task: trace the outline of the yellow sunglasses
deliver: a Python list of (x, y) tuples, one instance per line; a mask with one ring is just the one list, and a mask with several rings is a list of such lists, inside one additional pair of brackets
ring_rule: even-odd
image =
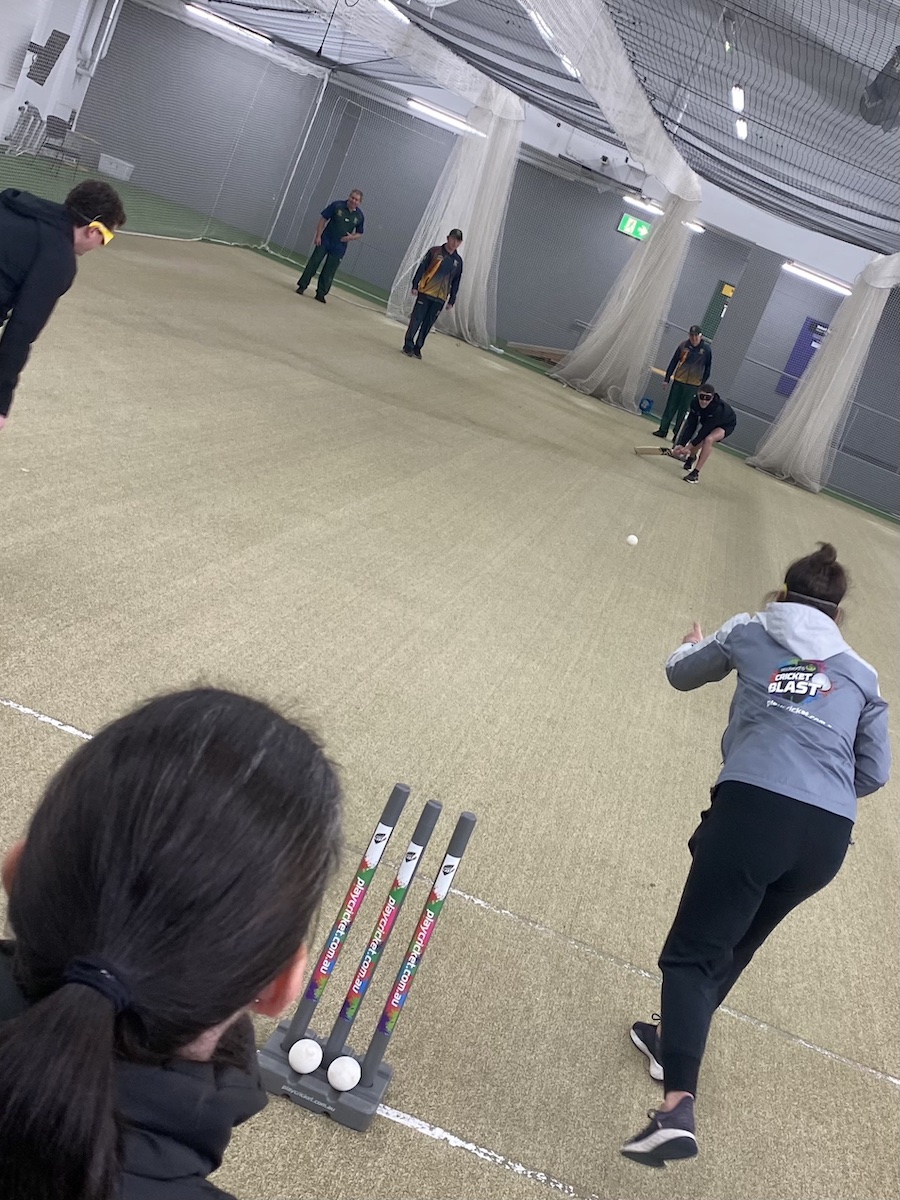
[(88, 228), (98, 230), (101, 235), (104, 246), (109, 244), (113, 239), (115, 235), (107, 226), (98, 220), (94, 220), (89, 223)]

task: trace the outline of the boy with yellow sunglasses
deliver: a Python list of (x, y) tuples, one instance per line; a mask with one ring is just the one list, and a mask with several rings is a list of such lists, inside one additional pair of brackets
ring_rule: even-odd
[(18, 381), (29, 355), (32, 345), (46, 324), (59, 298), (69, 289), (75, 277), (77, 257), (109, 243), (126, 219), (120, 196), (107, 182), (89, 179), (74, 187), (62, 205), (14, 188), (0, 192), (0, 326), (4, 326), (0, 340), (0, 430), (5, 424)]

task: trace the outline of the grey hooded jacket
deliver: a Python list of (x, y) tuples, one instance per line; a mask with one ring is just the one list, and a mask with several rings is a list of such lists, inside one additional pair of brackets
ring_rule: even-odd
[(756, 615), (739, 614), (698, 644), (684, 644), (670, 656), (666, 665), (667, 678), (676, 689), (686, 691), (724, 678), (734, 669), (739, 677), (722, 743), (723, 767), (718, 779), (746, 782), (856, 820), (857, 799), (884, 787), (890, 772), (887, 705), (880, 695), (876, 671), (849, 647), (832, 619), (809, 605), (775, 602)]

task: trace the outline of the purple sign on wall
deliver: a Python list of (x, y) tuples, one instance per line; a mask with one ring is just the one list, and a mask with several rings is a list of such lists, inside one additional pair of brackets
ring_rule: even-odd
[(809, 317), (807, 317), (785, 366), (784, 371), (776, 387), (777, 392), (787, 396), (791, 395), (799, 379), (809, 364), (816, 350), (820, 347), (822, 339), (829, 328), (828, 324)]

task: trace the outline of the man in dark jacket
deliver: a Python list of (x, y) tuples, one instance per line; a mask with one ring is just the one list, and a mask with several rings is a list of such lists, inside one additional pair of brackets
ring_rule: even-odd
[(463, 269), (463, 261), (457, 252), (463, 240), (462, 230), (452, 228), (444, 245), (430, 248), (418, 266), (412, 282), (412, 291), (416, 298), (403, 346), (403, 353), (410, 357), (421, 359), (421, 351), (428, 334), (444, 307), (451, 309), (455, 304)]
[(668, 434), (671, 425), (673, 437), (677, 434), (686, 411), (695, 397), (698, 386), (706, 383), (711, 370), (712, 354), (710, 344), (703, 339), (701, 327), (693, 324), (689, 331), (689, 338), (678, 346), (666, 370), (665, 383), (670, 388), (668, 401), (658, 430), (653, 435), (664, 439)]
[(710, 454), (714, 445), (728, 437), (734, 431), (737, 422), (736, 415), (730, 405), (722, 399), (710, 384), (701, 385), (684, 421), (677, 443), (669, 453), (673, 457), (682, 459), (685, 472), (684, 481), (693, 484), (699, 483), (699, 474)]
[(76, 274), (76, 257), (108, 243), (125, 220), (125, 213), (116, 190), (102, 181), (88, 180), (73, 188), (62, 205), (13, 188), (0, 192), (0, 325), (6, 322), (0, 340), (0, 430), (5, 424), (16, 386), (33, 344), (47, 322), (57, 301), (71, 286)]

